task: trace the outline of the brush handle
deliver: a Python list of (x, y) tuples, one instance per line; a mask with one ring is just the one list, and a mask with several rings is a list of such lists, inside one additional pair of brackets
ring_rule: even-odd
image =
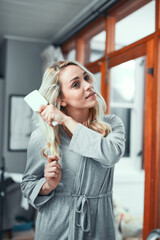
[(57, 124), (58, 126), (58, 122), (54, 121), (52, 121), (52, 125), (55, 127)]

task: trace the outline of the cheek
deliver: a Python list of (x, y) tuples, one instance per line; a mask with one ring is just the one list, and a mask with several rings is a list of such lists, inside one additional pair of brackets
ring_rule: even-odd
[(73, 106), (77, 107), (75, 106), (79, 107), (79, 105), (84, 106), (85, 102), (84, 95), (79, 91), (70, 91), (69, 95), (68, 93), (65, 99), (68, 106), (69, 105)]
[(83, 99), (83, 95), (82, 91), (74, 90), (70, 91), (69, 90), (65, 97), (66, 100), (69, 101), (75, 101), (82, 100)]

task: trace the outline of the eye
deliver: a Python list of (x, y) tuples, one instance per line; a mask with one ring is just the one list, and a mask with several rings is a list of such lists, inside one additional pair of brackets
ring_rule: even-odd
[(87, 76), (84, 76), (84, 80), (89, 81), (90, 81), (90, 79), (89, 75), (85, 75)]
[(75, 87), (79, 87), (79, 82), (74, 82), (72, 86), (72, 87), (77, 88)]

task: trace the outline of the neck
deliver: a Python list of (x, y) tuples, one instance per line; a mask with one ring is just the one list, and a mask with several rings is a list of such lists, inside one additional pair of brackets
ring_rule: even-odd
[(77, 110), (73, 109), (66, 109), (66, 112), (68, 116), (69, 116), (74, 120), (79, 123), (83, 123), (82, 124), (87, 121), (89, 113), (89, 109), (75, 109)]

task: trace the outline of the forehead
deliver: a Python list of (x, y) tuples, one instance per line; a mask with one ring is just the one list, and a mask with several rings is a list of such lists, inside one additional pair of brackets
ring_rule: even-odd
[(84, 72), (85, 71), (78, 66), (76, 65), (70, 65), (68, 66), (63, 69), (62, 70), (59, 75), (60, 82), (61, 81), (69, 81), (74, 78), (76, 77), (80, 77)]

